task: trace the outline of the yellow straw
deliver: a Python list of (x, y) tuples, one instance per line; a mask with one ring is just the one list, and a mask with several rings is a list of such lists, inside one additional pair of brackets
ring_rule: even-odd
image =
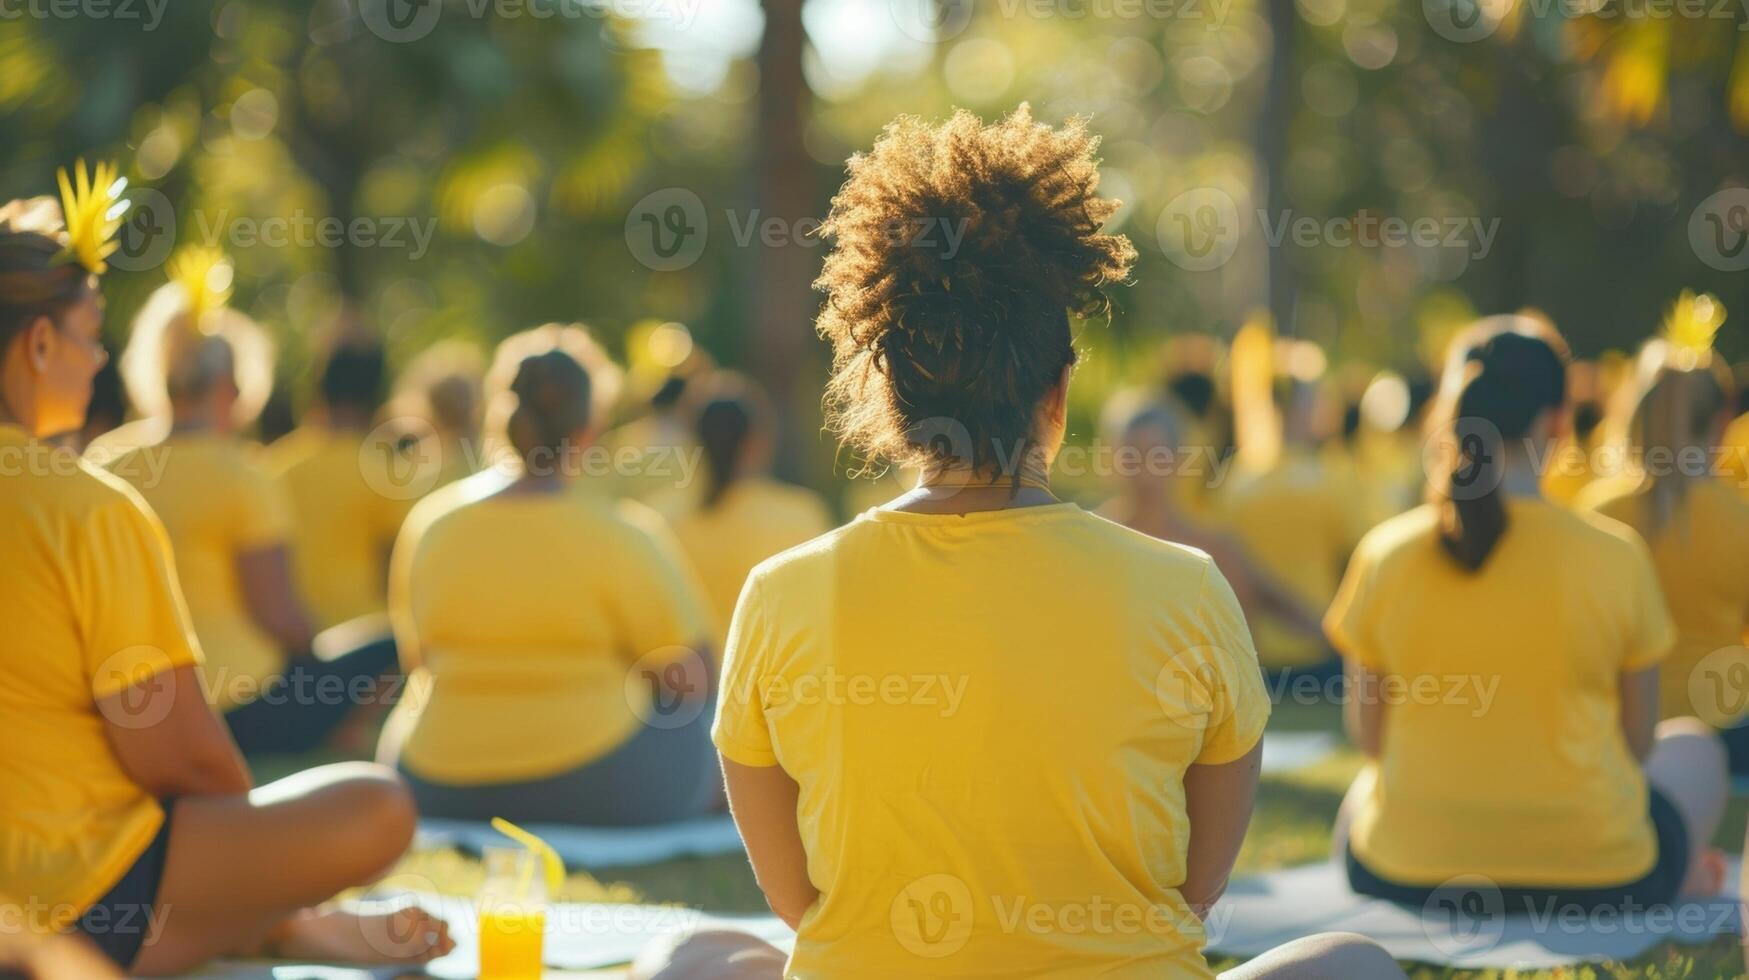
[[(491, 822), (494, 829), (511, 838), (542, 858), (544, 863), (549, 895), (556, 895), (563, 884), (565, 877), (565, 869), (561, 859), (554, 849), (542, 839), (500, 817), (494, 817)], [(532, 874), (532, 867), (525, 869), (523, 877), (518, 883), (518, 890), (527, 895), (528, 876)]]

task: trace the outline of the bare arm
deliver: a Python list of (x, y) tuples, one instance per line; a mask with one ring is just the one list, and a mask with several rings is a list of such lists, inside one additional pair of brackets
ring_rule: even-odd
[(772, 911), (791, 928), (798, 928), (802, 916), (820, 896), (807, 874), (807, 859), (795, 817), (800, 787), (778, 766), (754, 767), (723, 759), (728, 796), (735, 821), (744, 840), (757, 881)]
[(1260, 776), (1263, 745), (1262, 740), (1240, 759), (1217, 765), (1191, 765), (1185, 773), (1184, 785), (1190, 830), (1185, 882), (1179, 891), (1198, 918), (1204, 918), (1225, 891), (1249, 822)]
[(156, 797), (247, 793), (253, 786), (252, 777), (227, 729), (207, 703), (195, 666), (184, 666), (161, 672), (146, 680), (96, 701), (113, 751), (131, 780)]
[(1385, 705), (1378, 695), (1380, 676), (1350, 658), (1344, 658), (1346, 676), (1347, 702), (1344, 707), (1344, 724), (1350, 742), (1368, 759), (1377, 760), (1381, 753), (1385, 722)]
[(1659, 713), (1659, 667), (1655, 665), (1646, 669), (1622, 674), (1620, 685), (1620, 721), (1623, 733), (1630, 751), (1636, 760), (1643, 763), (1649, 756), (1652, 750)]
[(283, 543), (239, 553), (235, 556), (235, 564), (245, 603), (253, 621), (286, 652), (306, 651), (314, 637), (313, 626), (294, 588), (288, 548)]

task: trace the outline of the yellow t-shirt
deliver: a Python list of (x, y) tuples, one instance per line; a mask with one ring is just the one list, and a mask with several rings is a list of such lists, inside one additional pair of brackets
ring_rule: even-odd
[[(767, 479), (746, 479), (733, 484), (715, 506), (707, 510), (695, 508), (673, 519), (673, 532), (700, 577), (719, 626), (725, 629), (748, 574), (757, 563), (821, 534), (832, 526), (826, 504), (810, 490)], [(724, 636), (716, 636), (719, 651)]]
[[(96, 701), (163, 671), (200, 662), (162, 528), (131, 486), (66, 452), (32, 440), (17, 427), (0, 426), (0, 526), (6, 529), (5, 561), (0, 561), (0, 618), (8, 637), (0, 646), (0, 732), (5, 732), (0, 773), (0, 893), (25, 909), (29, 927), (40, 930), (66, 927), (111, 888), (146, 848), (164, 821), (160, 804), (129, 778), (111, 749)], [(145, 724), (151, 719), (129, 718), (126, 723)]]
[(1655, 535), (1649, 535), (1648, 499), (1638, 479), (1622, 478), (1593, 484), (1580, 503), (1632, 527), (1646, 537), (1678, 635), (1676, 648), (1660, 669), (1661, 716), (1697, 715), (1717, 727), (1726, 727), (1749, 713), (1749, 650), (1742, 642), (1749, 617), (1749, 503), (1737, 497), (1727, 485), (1710, 480), (1694, 480), (1679, 519)]
[(285, 657), (275, 641), (256, 624), (247, 607), (236, 566), (237, 555), (287, 543), (291, 525), (280, 487), (253, 461), (248, 448), (236, 440), (208, 435), (176, 435), (162, 443), (133, 450), (112, 463), (111, 470), (131, 483), (161, 519), (171, 540), (178, 575), (194, 627), (206, 657), (203, 674), (209, 694), (220, 709), (228, 711), (259, 696), (264, 682), (280, 672)]
[[(1310, 610), (1324, 609), (1334, 596), (1345, 560), (1366, 529), (1363, 499), (1353, 481), (1311, 454), (1288, 452), (1279, 464), (1264, 473), (1236, 480), (1224, 503), (1222, 524), (1236, 536), (1254, 562)], [(1303, 667), (1329, 659), (1330, 652), (1322, 640), (1269, 614), (1259, 614), (1251, 624), (1262, 663), (1269, 667)]]
[(748, 580), (732, 624), (713, 739), (726, 758), (751, 767), (778, 765), (799, 784), (798, 825), (819, 899), (803, 916), (787, 976), (844, 980), (930, 976), (1207, 977), (1202, 928), (1181, 898), (1189, 832), (1183, 786), (1187, 766), (1233, 762), (1258, 744), (1270, 707), (1249, 635), (1231, 589), (1205, 554), (1129, 530), (1067, 503), (953, 516), (871, 510), (847, 525), (759, 565)]
[(382, 446), (357, 434), (303, 426), (267, 448), (266, 467), (283, 487), (293, 514), (292, 557), (296, 583), (320, 630), (357, 617), (384, 611), (387, 556), (400, 526), (421, 491), (418, 461), (384, 458)]
[(1744, 500), (1749, 501), (1749, 413), (1745, 413), (1728, 424), (1721, 440), (1723, 452), (1719, 460), (1717, 469), (1721, 479), (1737, 491)]
[(710, 634), (711, 625), (698, 585), (657, 516), (638, 505), (588, 493), (488, 495), (505, 483), (506, 476), (490, 470), (439, 490), (416, 508), (396, 545), (391, 578), (391, 616), (405, 661), (417, 667), (392, 725), (409, 732), (402, 753), (403, 763), (420, 777), (459, 785), (550, 777), (604, 756), (630, 738), (641, 723), (636, 696), (649, 690), (638, 670), (672, 664)]
[(1351, 847), (1371, 871), (1407, 885), (1437, 885), (1463, 873), (1485, 875), (1502, 886), (1605, 887), (1637, 879), (1651, 868), (1657, 854), (1643, 773), (1630, 753), (1620, 726), (1620, 676), (1655, 664), (1668, 653), (1675, 637), (1646, 547), (1629, 527), (1592, 515), (1574, 513), (1542, 499), (1509, 499), (1508, 528), (1478, 574), (1467, 573), (1442, 549), (1434, 507), (1418, 507), (1373, 529), (1358, 547), (1325, 625), (1332, 641), (1345, 654), (1390, 684), (1374, 693), (1386, 704), (1380, 771), (1352, 824)]

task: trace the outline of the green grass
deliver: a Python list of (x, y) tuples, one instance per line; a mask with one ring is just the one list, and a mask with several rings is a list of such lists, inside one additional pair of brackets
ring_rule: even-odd
[[(1331, 852), (1330, 829), (1345, 790), (1362, 765), (1358, 754), (1345, 750), (1317, 764), (1291, 773), (1264, 777), (1251, 827), (1238, 859), (1238, 874), (1322, 860)], [(635, 868), (575, 869), (557, 899), (568, 901), (636, 901), (683, 904), (719, 913), (766, 913), (766, 907), (744, 855), (686, 858)], [(1743, 954), (1735, 939), (1725, 938), (1703, 945), (1661, 944), (1639, 959), (1625, 963), (1605, 963), (1553, 970), (1467, 970), (1403, 963), (1412, 980), (1681, 980), (1745, 976)], [(391, 879), (454, 894), (471, 894), (481, 882), (479, 862), (451, 850), (413, 852), (402, 863)], [(1287, 704), (1278, 709), (1271, 721), (1271, 730), (1338, 730), (1339, 720), (1333, 707)], [(1732, 798), (1714, 844), (1731, 852), (1740, 852), (1749, 815), (1749, 798)], [(269, 779), (332, 758), (263, 760), (255, 766), (260, 779)], [(1216, 959), (1217, 969), (1237, 961)]]

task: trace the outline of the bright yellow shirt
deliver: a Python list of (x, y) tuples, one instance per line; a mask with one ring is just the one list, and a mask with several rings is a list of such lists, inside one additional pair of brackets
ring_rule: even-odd
[[(1236, 478), (1222, 509), (1222, 524), (1235, 535), (1258, 567), (1282, 586), (1308, 610), (1324, 609), (1334, 596), (1345, 560), (1366, 529), (1364, 501), (1353, 481), (1311, 454), (1290, 452), (1271, 470), (1254, 476)], [(1251, 623), (1261, 660), (1268, 667), (1304, 667), (1325, 660), (1331, 655), (1321, 637), (1303, 631), (1269, 614), (1259, 614)]]
[(1723, 452), (1718, 463), (1718, 474), (1727, 484), (1735, 489), (1744, 500), (1749, 501), (1749, 413), (1745, 413), (1728, 424), (1723, 435), (1722, 444)]
[(256, 464), (247, 446), (234, 439), (205, 435), (176, 435), (162, 443), (134, 450), (114, 461), (110, 469), (133, 485), (163, 522), (172, 545), (177, 572), (197, 636), (206, 656), (203, 674), (209, 694), (223, 711), (255, 699), (266, 680), (279, 674), (285, 657), (275, 641), (256, 624), (248, 609), (237, 570), (238, 555), (287, 543), (290, 521), (280, 487)]
[(1350, 831), (1353, 851), (1372, 871), (1409, 885), (1436, 885), (1460, 874), (1483, 874), (1502, 886), (1605, 887), (1635, 880), (1651, 869), (1656, 856), (1644, 777), (1621, 732), (1619, 689), (1623, 673), (1644, 669), (1667, 656), (1675, 636), (1646, 546), (1629, 527), (1538, 499), (1508, 500), (1508, 528), (1477, 575), (1464, 571), (1439, 544), (1437, 511), (1425, 505), (1375, 527), (1359, 545), (1325, 625), (1332, 641), (1345, 654), (1382, 678), (1376, 696), (1386, 705), (1382, 758)]
[(748, 574), (757, 563), (827, 531), (832, 523), (825, 502), (809, 490), (767, 479), (745, 479), (730, 486), (713, 508), (694, 508), (672, 520), (674, 534), (699, 575), (719, 626), (725, 630)]
[(787, 976), (847, 980), (940, 976), (1207, 977), (1202, 927), (1180, 897), (1189, 838), (1183, 781), (1188, 766), (1234, 761), (1257, 745), (1270, 711), (1255, 653), (1232, 590), (1205, 554), (1134, 532), (1067, 503), (953, 516), (871, 510), (851, 523), (759, 565), (748, 580), (731, 627), (714, 738), (724, 757), (747, 766), (779, 766), (799, 784), (798, 825), (819, 899), (803, 916)]
[(1647, 540), (1679, 637), (1674, 651), (1662, 666), (1660, 676), (1661, 716), (1697, 715), (1717, 727), (1727, 727), (1749, 713), (1749, 650), (1743, 646), (1744, 627), (1749, 620), (1749, 503), (1737, 497), (1727, 485), (1710, 480), (1695, 480), (1676, 521), (1650, 535), (1649, 502), (1639, 479), (1623, 478), (1594, 484), (1580, 503), (1637, 529)]
[(146, 848), (164, 821), (160, 804), (129, 778), (113, 753), (96, 702), (162, 671), (199, 662), (162, 528), (130, 485), (68, 453), (31, 440), (18, 428), (0, 425), (0, 528), (5, 528), (5, 560), (0, 562), (0, 620), (7, 638), (0, 646), (0, 732), (5, 732), (0, 770), (0, 890), (36, 930), (65, 928), (110, 889)]
[(596, 494), (492, 494), (507, 477), (489, 470), (438, 491), (414, 509), (396, 546), (391, 579), (391, 616), (402, 655), (415, 674), (391, 724), (409, 732), (401, 760), (420, 777), (457, 785), (550, 777), (600, 758), (630, 738), (641, 723), (633, 695), (646, 689), (632, 667), (661, 666), (676, 660), (710, 634), (711, 626), (697, 583), (661, 522), (648, 508)]
[(304, 426), (268, 447), (265, 466), (283, 487), (293, 513), (292, 555), (295, 578), (301, 595), (320, 629), (384, 610), (386, 581), (385, 561), (400, 526), (418, 496), (417, 461), (383, 458), (382, 446), (357, 434)]

